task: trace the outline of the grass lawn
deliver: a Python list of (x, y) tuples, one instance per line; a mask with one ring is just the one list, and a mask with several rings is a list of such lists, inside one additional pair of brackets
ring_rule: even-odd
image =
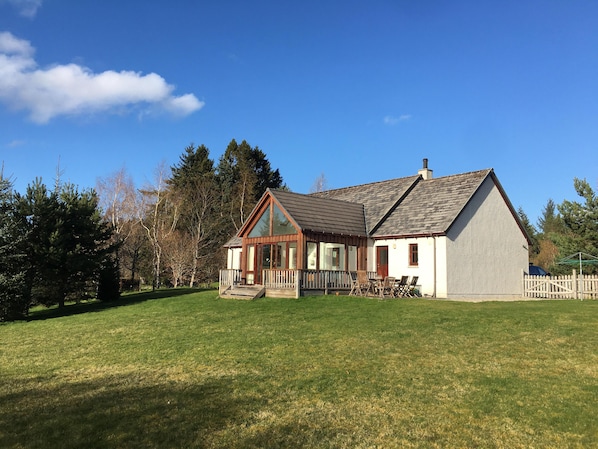
[(598, 301), (548, 301), (465, 303), (417, 299), (384, 301), (338, 296), (259, 300), (248, 302), (218, 299), (215, 291), (175, 290), (126, 296), (117, 305), (87, 304), (69, 306), (66, 313), (53, 310), (34, 311), (30, 321), (0, 325), (0, 447), (7, 448), (506, 448), (598, 448)]

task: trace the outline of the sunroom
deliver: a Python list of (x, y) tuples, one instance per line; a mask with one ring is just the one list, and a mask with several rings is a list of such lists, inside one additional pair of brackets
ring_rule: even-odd
[(363, 205), (342, 201), (303, 195), (281, 190), (268, 190), (257, 204), (247, 221), (237, 234), (241, 239), (241, 249), (237, 254), (236, 269), (223, 273), (233, 280), (220, 279), (225, 284), (263, 285), (266, 289), (266, 295), (289, 296), (295, 297), (306, 294), (348, 290), (351, 285), (349, 271), (366, 270), (367, 238)]

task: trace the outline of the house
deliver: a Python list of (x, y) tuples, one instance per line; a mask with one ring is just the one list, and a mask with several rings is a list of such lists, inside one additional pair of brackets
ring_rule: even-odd
[(236, 272), (238, 283), (264, 285), (268, 296), (298, 296), (312, 291), (342, 289), (350, 285), (349, 272), (363, 270), (382, 276), (418, 276), (418, 290), (424, 296), (445, 298), (522, 297), (522, 274), (528, 267), (528, 237), (517, 214), (492, 169), (434, 178), (425, 158), (423, 168), (413, 176), (308, 194), (301, 194), (280, 190), (267, 190), (228, 248), (229, 257), (227, 268)]

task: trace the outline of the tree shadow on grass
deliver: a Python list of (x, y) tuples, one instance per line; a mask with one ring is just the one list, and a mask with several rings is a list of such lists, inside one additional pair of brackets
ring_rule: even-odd
[(0, 447), (12, 447), (26, 449), (45, 449), (180, 448), (193, 448), (204, 449), (217, 447), (230, 448), (329, 447), (338, 430), (324, 419), (311, 424), (296, 422), (280, 424), (269, 421), (263, 423), (259, 417), (268, 409), (271, 398), (257, 395), (255, 391), (240, 391), (233, 387), (239, 379), (235, 377), (211, 378), (202, 383), (168, 381), (154, 385), (140, 385), (144, 380), (144, 373), (122, 376), (110, 376), (92, 381), (65, 383), (46, 388), (44, 379), (27, 381), (17, 386), (18, 391), (0, 396)]
[(31, 311), (25, 319), (27, 321), (36, 321), (102, 311), (113, 308), (132, 305), (152, 300), (159, 299), (176, 297), (204, 291), (212, 291), (216, 292), (218, 290), (194, 288), (178, 288), (174, 289), (161, 289), (153, 291), (124, 294), (119, 299), (111, 301), (97, 301), (97, 300), (68, 304), (61, 308), (57, 307), (45, 308)]
[(214, 435), (232, 422), (240, 420), (254, 407), (253, 401), (248, 397), (233, 398), (229, 393), (228, 380), (223, 378), (192, 385), (173, 382), (158, 385), (140, 386), (143, 381), (143, 372), (136, 375), (107, 378), (88, 382), (66, 383), (54, 388), (46, 388), (42, 382), (27, 386), (19, 392), (0, 397), (3, 406), (0, 410), (0, 447), (15, 447), (32, 449), (126, 448), (131, 447), (148, 448), (205, 448)]

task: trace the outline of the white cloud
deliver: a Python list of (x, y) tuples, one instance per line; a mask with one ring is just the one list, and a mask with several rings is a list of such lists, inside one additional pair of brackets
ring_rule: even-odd
[(0, 0), (0, 4), (3, 3), (7, 3), (13, 5), (18, 11), (20, 15), (29, 18), (33, 18), (37, 14), (37, 10), (42, 6), (42, 0)]
[(5, 146), (9, 148), (16, 148), (22, 146), (26, 144), (26, 142), (25, 140), (21, 140), (15, 139), (6, 144)]
[(174, 86), (169, 84), (160, 76), (154, 73), (143, 75), (137, 72), (127, 71), (93, 73), (90, 69), (76, 64), (58, 65), (43, 69), (39, 69), (33, 57), (34, 49), (29, 42), (19, 39), (7, 32), (0, 32), (0, 101), (15, 110), (26, 110), (33, 121), (41, 124), (46, 123), (56, 116), (118, 111), (136, 106), (167, 111), (172, 114), (182, 116), (188, 115), (202, 108), (204, 104), (192, 94), (173, 96)]
[(411, 119), (411, 115), (409, 114), (403, 114), (398, 117), (392, 116), (389, 115), (384, 117), (383, 121), (385, 125), (392, 126), (396, 125), (402, 121), (406, 121)]
[(0, 32), (0, 54), (10, 54), (28, 56), (32, 55), (34, 51), (33, 47), (27, 41), (16, 38), (15, 36), (8, 32)]

